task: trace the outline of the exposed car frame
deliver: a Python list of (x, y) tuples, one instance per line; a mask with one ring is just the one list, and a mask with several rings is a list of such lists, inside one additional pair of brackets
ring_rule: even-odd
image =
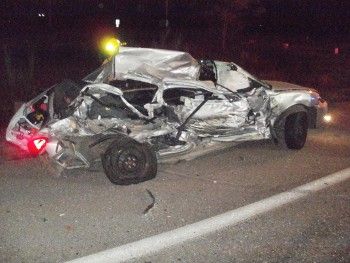
[(316, 128), (320, 126), (323, 117), (327, 112), (327, 104), (315, 90), (281, 82), (265, 82), (253, 76), (234, 63), (210, 60), (196, 60), (187, 53), (178, 51), (122, 47), (118, 55), (85, 78), (81, 84), (65, 81), (52, 87), (22, 106), (11, 120), (6, 133), (6, 139), (35, 155), (47, 154), (58, 167), (68, 169), (90, 167), (95, 161), (101, 161), (106, 175), (113, 183), (122, 184), (138, 183), (155, 177), (157, 172), (157, 163), (171, 160), (190, 159), (207, 152), (232, 145), (242, 141), (270, 139), (284, 147), (291, 149), (301, 149), (305, 143), (308, 128)]

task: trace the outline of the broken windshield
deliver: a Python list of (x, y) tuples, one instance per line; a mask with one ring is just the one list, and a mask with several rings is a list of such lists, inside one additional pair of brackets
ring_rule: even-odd
[(108, 62), (103, 64), (98, 68), (96, 70), (89, 74), (85, 77), (82, 80), (89, 83), (106, 83), (112, 71), (112, 62), (110, 61)]

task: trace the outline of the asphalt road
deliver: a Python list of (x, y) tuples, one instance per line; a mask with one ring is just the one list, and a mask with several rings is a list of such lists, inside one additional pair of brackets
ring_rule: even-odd
[[(350, 167), (350, 104), (339, 104), (331, 110), (335, 121), (325, 129), (310, 131), (306, 146), (300, 151), (283, 150), (267, 141), (245, 143), (232, 148), (204, 156), (192, 161), (161, 165), (156, 179), (141, 184), (129, 186), (117, 186), (110, 183), (102, 172), (71, 171), (61, 178), (53, 178), (38, 159), (27, 159), (12, 161), (2, 161), (0, 165), (0, 262), (63, 262), (135, 241), (196, 222), (252, 203), (315, 180), (343, 169)], [(350, 180), (318, 192), (305, 198), (247, 220), (238, 224), (131, 261), (136, 262), (350, 262)], [(152, 201), (146, 189), (150, 190), (156, 199), (155, 206), (144, 215), (144, 210)]]

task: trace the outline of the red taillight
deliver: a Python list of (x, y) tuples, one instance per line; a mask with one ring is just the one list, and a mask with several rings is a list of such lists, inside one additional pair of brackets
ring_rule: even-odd
[(42, 151), (45, 147), (48, 139), (45, 137), (38, 137), (40, 138), (35, 138), (29, 141), (28, 144), (28, 149), (31, 154), (36, 155), (37, 155), (42, 152)]

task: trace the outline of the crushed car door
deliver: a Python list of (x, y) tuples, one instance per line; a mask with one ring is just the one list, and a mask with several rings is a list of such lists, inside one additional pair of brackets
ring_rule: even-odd
[(249, 105), (246, 99), (230, 94), (225, 95), (225, 94), (218, 92), (210, 92), (204, 89), (189, 87), (171, 87), (163, 91), (163, 99), (167, 106), (171, 107), (182, 123), (186, 122), (186, 127), (196, 132), (200, 136), (216, 136), (232, 134), (234, 132), (241, 129), (246, 123), (246, 119), (249, 112)]

